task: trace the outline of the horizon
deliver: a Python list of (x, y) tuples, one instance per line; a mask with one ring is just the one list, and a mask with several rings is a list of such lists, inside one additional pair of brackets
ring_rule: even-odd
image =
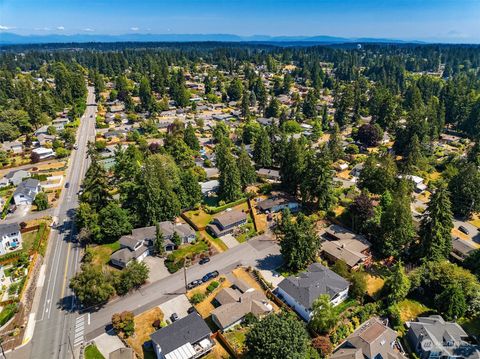
[(115, 1), (73, 0), (66, 4), (59, 0), (34, 1), (30, 0), (1, 0), (0, 7), (0, 38), (7, 33), (30, 37), (59, 35), (76, 36), (93, 36), (200, 35), (208, 36), (219, 35), (232, 35), (242, 37), (262, 36), (279, 37), (303, 37), (326, 36), (351, 39), (364, 38), (387, 39), (411, 42), (416, 41), (440, 43), (480, 43), (480, 2), (472, 0), (422, 0), (396, 0), (392, 1), (374, 0), (355, 1), (345, 0), (340, 3), (330, 0), (296, 2), (291, 0), (273, 1), (269, 0), (259, 1), (248, 0), (241, 1), (205, 0), (200, 8), (197, 0), (181, 0), (173, 2), (146, 0), (134, 3), (124, 0)]

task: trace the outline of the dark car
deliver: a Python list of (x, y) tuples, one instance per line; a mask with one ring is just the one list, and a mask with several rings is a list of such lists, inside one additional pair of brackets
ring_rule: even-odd
[(200, 265), (206, 264), (206, 263), (210, 262), (210, 258), (208, 257), (204, 257), (206, 258), (202, 258), (199, 262)]
[(197, 311), (196, 310), (193, 306), (191, 307), (187, 310), (187, 313), (190, 314)]
[(172, 323), (178, 320), (179, 318), (177, 314), (178, 313), (173, 313), (170, 317)]
[(218, 277), (219, 273), (218, 271), (212, 271), (214, 272), (210, 272), (205, 275), (202, 279), (203, 282), (206, 282), (211, 279)]
[(65, 185), (65, 188), (69, 188), (70, 184), (68, 181)]
[(463, 226), (459, 226), (458, 229), (460, 231), (463, 233), (468, 235), (469, 234), (469, 230)]

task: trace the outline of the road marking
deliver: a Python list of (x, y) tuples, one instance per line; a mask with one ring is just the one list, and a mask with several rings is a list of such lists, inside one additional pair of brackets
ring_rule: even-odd
[(44, 263), (41, 267), (38, 281), (37, 282), (37, 288), (42, 287), (43, 287), (45, 280), (45, 270), (46, 266)]
[(90, 314), (89, 312), (87, 316), (88, 320), (88, 325), (90, 325)]
[(63, 298), (64, 296), (65, 286), (66, 284), (68, 267), (69, 263), (68, 264), (70, 254), (71, 242), (68, 243), (67, 252), (67, 256), (65, 264), (64, 275), (63, 281), (61, 294), (60, 298)]
[(85, 324), (84, 319), (85, 321), (85, 316), (83, 315), (81, 316), (76, 318), (75, 324), (74, 335), (74, 346), (77, 346), (83, 343), (84, 335), (84, 330)]

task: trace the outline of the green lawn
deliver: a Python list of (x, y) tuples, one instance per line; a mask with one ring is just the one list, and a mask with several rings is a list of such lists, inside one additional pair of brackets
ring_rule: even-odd
[(28, 253), (32, 247), (35, 241), (36, 235), (37, 237), (38, 230), (34, 230), (36, 231), (27, 232), (22, 234), (22, 248), (26, 250)]
[(190, 255), (194, 254), (198, 254), (208, 250), (208, 244), (204, 241), (199, 239), (196, 243), (183, 245), (172, 253), (172, 255), (175, 261), (177, 261)]
[(400, 311), (400, 314), (402, 322), (413, 320), (424, 313), (429, 312), (430, 308), (419, 302), (414, 300), (406, 299), (398, 303), (398, 307)]
[(255, 234), (255, 229), (253, 223), (254, 222), (250, 222), (241, 227), (245, 230), (247, 229), (249, 230), (236, 237), (237, 241), (241, 243), (245, 242), (248, 239), (254, 236)]
[(112, 253), (119, 249), (120, 249), (120, 243), (117, 241), (112, 243), (108, 244), (99, 245), (90, 247), (88, 249), (92, 254), (92, 264), (98, 266), (106, 265), (110, 261), (110, 257)]
[(207, 239), (209, 241), (219, 250), (223, 252), (224, 251), (228, 250), (228, 248), (224, 242), (219, 238), (214, 237), (209, 234), (208, 232), (204, 231), (202, 232)]
[(212, 216), (201, 209), (197, 210), (195, 210), (187, 212), (185, 212), (185, 215), (199, 228), (203, 228), (207, 226), (211, 221), (212, 220)]
[(359, 305), (359, 304), (356, 299), (348, 298), (348, 299), (341, 303), (337, 306), (336, 305), (335, 309), (339, 316), (349, 308), (354, 307)]
[(84, 354), (85, 359), (105, 359), (105, 358), (100, 352), (97, 347), (93, 344), (91, 344), (85, 348)]

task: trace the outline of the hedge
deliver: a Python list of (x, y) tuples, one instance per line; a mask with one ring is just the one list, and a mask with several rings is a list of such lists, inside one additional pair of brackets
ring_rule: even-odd
[(18, 309), (18, 305), (15, 303), (11, 303), (4, 307), (2, 311), (0, 313), (0, 326), (2, 326), (6, 323), (17, 313)]
[(245, 203), (247, 200), (246, 196), (242, 198), (233, 202), (228, 203), (224, 205), (216, 207), (211, 207), (207, 206), (205, 207), (205, 211), (209, 214), (215, 214), (223, 211), (226, 209)]
[(206, 289), (208, 294), (209, 293), (210, 293), (214, 291), (220, 284), (218, 281), (212, 281), (208, 286)]

